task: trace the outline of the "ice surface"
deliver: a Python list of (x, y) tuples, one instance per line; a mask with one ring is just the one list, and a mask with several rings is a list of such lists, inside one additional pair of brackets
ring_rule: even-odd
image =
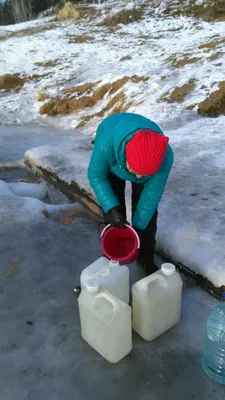
[[(225, 398), (225, 388), (209, 380), (202, 371), (200, 361), (201, 347), (208, 315), (212, 309), (218, 302), (194, 285), (185, 281), (181, 323), (152, 343), (146, 343), (137, 335), (133, 336), (134, 349), (132, 356), (115, 365), (108, 365), (104, 359), (82, 340), (80, 333), (79, 310), (73, 289), (78, 283), (82, 270), (101, 256), (100, 242), (96, 222), (91, 218), (78, 216), (72, 223), (66, 225), (45, 217), (37, 209), (38, 200), (34, 199), (25, 200), (19, 197), (2, 199), (0, 186), (0, 302), (1, 306), (0, 319), (0, 357), (1, 363), (0, 386), (0, 400), (63, 400), (100, 400), (116, 400), (130, 399), (153, 400), (180, 400), (182, 392), (182, 400), (220, 400)], [(131, 284), (143, 277), (143, 270), (134, 264), (129, 267), (131, 274)], [(88, 250), (84, 252), (84, 244)]]

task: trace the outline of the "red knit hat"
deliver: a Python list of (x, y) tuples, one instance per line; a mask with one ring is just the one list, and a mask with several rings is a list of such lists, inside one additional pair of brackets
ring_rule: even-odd
[(162, 163), (168, 146), (169, 138), (152, 130), (146, 130), (139, 130), (126, 145), (126, 159), (129, 165), (137, 174), (144, 175), (152, 175), (156, 173), (160, 167)]

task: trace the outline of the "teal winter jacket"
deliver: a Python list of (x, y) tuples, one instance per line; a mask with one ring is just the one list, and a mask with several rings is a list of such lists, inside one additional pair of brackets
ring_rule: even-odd
[(108, 117), (100, 123), (96, 132), (95, 143), (88, 170), (88, 176), (90, 184), (102, 208), (105, 213), (119, 204), (117, 197), (113, 193), (109, 180), (109, 172), (113, 173), (123, 180), (139, 183), (145, 183), (144, 189), (142, 193), (133, 216), (132, 225), (141, 230), (146, 229), (162, 197), (173, 162), (173, 152), (169, 144), (161, 168), (153, 175), (149, 176), (145, 176), (139, 179), (133, 174), (128, 171), (126, 167), (126, 144), (139, 129), (150, 129), (162, 134), (163, 133), (158, 125), (152, 121), (138, 114), (130, 113), (119, 113)]

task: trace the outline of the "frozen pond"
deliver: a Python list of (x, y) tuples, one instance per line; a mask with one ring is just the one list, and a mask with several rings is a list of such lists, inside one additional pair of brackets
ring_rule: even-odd
[[(101, 255), (100, 243), (96, 219), (89, 213), (77, 206), (76, 216), (70, 224), (64, 224), (53, 218), (46, 218), (42, 211), (47, 208), (51, 216), (55, 209), (36, 198), (14, 196), (3, 181), (0, 196), (0, 302), (1, 306), (0, 321), (0, 357), (1, 361), (0, 398), (10, 400), (26, 399), (33, 400), (62, 400), (87, 400), (91, 399), (123, 400), (127, 399), (156, 400), (177, 399), (220, 400), (225, 396), (225, 388), (210, 381), (203, 373), (200, 362), (201, 348), (207, 317), (211, 309), (218, 302), (190, 282), (185, 281), (182, 308), (182, 316), (180, 324), (153, 342), (148, 344), (134, 333), (132, 353), (118, 364), (114, 365), (108, 363), (103, 359), (81, 339), (77, 299), (74, 295), (73, 288), (79, 281), (81, 270)], [(1, 163), (10, 161), (18, 162), (28, 148), (43, 143), (57, 141), (57, 135), (49, 129), (48, 134), (41, 128), (32, 128), (36, 135), (30, 135), (30, 128), (2, 128), (1, 137), (5, 145), (1, 147)], [(130, 268), (131, 276), (131, 284), (144, 275), (134, 263)], [(14, 172), (5, 171), (4, 178), (10, 185)], [(84, 250), (84, 244), (88, 247), (88, 252)], [(18, 173), (27, 174), (23, 169)]]

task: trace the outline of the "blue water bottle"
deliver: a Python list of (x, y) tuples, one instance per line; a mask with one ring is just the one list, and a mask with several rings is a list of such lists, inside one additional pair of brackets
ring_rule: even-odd
[(209, 316), (207, 322), (207, 327), (203, 347), (201, 360), (203, 369), (208, 376), (213, 380), (221, 384), (225, 384), (225, 303), (221, 303), (215, 307)]

